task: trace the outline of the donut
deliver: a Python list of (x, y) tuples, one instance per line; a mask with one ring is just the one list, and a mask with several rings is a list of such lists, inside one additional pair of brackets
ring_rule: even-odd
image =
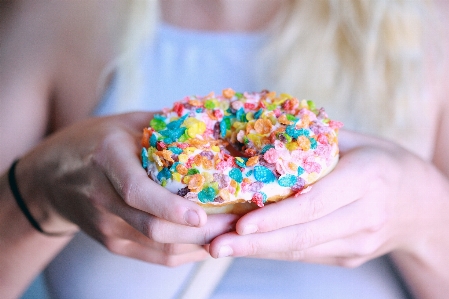
[(199, 204), (208, 214), (221, 213), (230, 213), (243, 214), (259, 207), (301, 194), (309, 190), (312, 184), (332, 170), (339, 160), (338, 131), (342, 126), (341, 122), (330, 120), (324, 109), (317, 109), (313, 101), (301, 100), (284, 93), (278, 95), (273, 91), (249, 92), (240, 93), (228, 88), (218, 95), (211, 93), (205, 96), (188, 96), (153, 116), (148, 127), (143, 128), (141, 159), (142, 165), (151, 179), (176, 194)]

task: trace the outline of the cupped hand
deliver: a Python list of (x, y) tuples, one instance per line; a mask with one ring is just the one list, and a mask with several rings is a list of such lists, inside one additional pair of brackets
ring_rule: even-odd
[(423, 187), (426, 178), (431, 172), (425, 162), (398, 146), (382, 140), (342, 130), (339, 135), (341, 154), (340, 161), (332, 172), (314, 185), (310, 192), (263, 207), (245, 215), (236, 224), (236, 232), (227, 233), (214, 239), (208, 248), (213, 257), (234, 256), (252, 256), (266, 258), (302, 261), (351, 267), (357, 266), (368, 260), (394, 250), (408, 250), (417, 239), (418, 231), (423, 232), (424, 223), (430, 221), (429, 205), (425, 204), (426, 191)]
[(152, 114), (139, 112), (87, 120), (60, 131), (47, 139), (22, 159), (18, 165), (17, 175), (24, 198), (37, 198), (41, 204), (41, 211), (37, 214), (42, 215), (44, 231), (73, 231), (74, 224), (108, 248), (112, 252), (150, 262), (172, 266), (193, 261), (201, 260), (209, 256), (202, 246), (217, 236), (231, 230), (236, 220), (236, 215), (217, 215), (208, 219), (206, 213), (196, 204), (171, 193), (148, 178), (145, 170), (141, 167), (139, 156), (141, 131), (147, 125)]

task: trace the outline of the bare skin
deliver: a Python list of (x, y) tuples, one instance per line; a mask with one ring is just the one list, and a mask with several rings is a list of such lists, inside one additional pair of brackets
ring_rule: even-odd
[[(33, 229), (19, 210), (8, 188), (6, 170), (16, 157), (22, 157), (16, 172), (21, 192), (30, 209), (46, 231), (74, 231), (82, 229), (113, 252), (150, 262), (173, 266), (206, 258), (210, 254), (214, 257), (229, 255), (305, 261), (353, 267), (375, 257), (390, 252), (418, 298), (442, 298), (449, 292), (448, 259), (449, 237), (446, 229), (449, 212), (449, 161), (446, 154), (449, 150), (449, 107), (442, 99), (434, 99), (440, 113), (432, 122), (439, 127), (431, 164), (394, 144), (347, 131), (341, 134), (342, 159), (335, 171), (318, 183), (301, 201), (293, 198), (246, 215), (238, 221), (233, 215), (217, 215), (209, 218), (196, 204), (181, 199), (148, 180), (135, 158), (141, 129), (152, 114), (138, 113), (103, 118), (89, 119), (99, 100), (98, 79), (105, 66), (117, 53), (115, 41), (124, 21), (120, 12), (125, 9), (119, 1), (20, 1), (4, 2), (0, 16), (0, 139), (2, 158), (0, 162), (0, 267), (0, 298), (16, 298), (32, 279), (69, 241), (70, 237), (53, 238), (42, 235)], [(163, 1), (162, 12), (164, 20), (182, 27), (207, 30), (250, 31), (263, 29), (283, 1), (270, 1), (263, 5), (256, 1), (245, 1), (245, 6), (237, 6), (237, 1), (168, 1)], [(349, 181), (360, 182), (350, 189), (340, 187)], [(325, 229), (334, 223), (350, 223), (330, 230)], [(197, 11), (212, 11), (219, 23), (206, 14)], [(360, 165), (372, 165), (360, 176)], [(406, 183), (425, 181), (425, 186)], [(387, 164), (391, 171), (387, 174), (382, 171)], [(272, 240), (278, 240), (276, 248), (271, 248)], [(258, 18), (242, 18), (249, 15), (258, 15)], [(185, 18), (176, 18), (180, 11)], [(208, 243), (207, 251), (201, 246)]]

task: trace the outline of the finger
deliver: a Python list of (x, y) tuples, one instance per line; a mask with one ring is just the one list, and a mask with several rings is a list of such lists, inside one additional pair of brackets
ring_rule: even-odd
[(356, 201), (365, 195), (369, 187), (369, 182), (365, 181), (367, 176), (360, 175), (361, 168), (368, 172), (371, 171), (368, 166), (370, 161), (368, 156), (360, 154), (354, 154), (350, 159), (342, 158), (334, 171), (330, 173), (315, 184), (310, 192), (294, 197), (289, 198), (253, 211), (245, 215), (237, 222), (236, 229), (239, 234), (243, 235), (256, 232), (266, 232), (276, 230), (280, 228), (300, 223), (304, 223), (318, 219), (327, 215), (338, 209)]
[(195, 203), (184, 199), (172, 193), (149, 179), (145, 171), (142, 167), (137, 154), (140, 149), (138, 145), (138, 141), (129, 134), (122, 132), (106, 137), (99, 149), (93, 158), (94, 162), (101, 168), (121, 198), (130, 206), (175, 223), (194, 226), (201, 226), (205, 224), (207, 219), (206, 213)]
[(335, 240), (345, 238), (356, 233), (365, 232), (371, 232), (377, 230), (382, 226), (376, 222), (382, 223), (382, 219), (378, 217), (369, 217), (364, 213), (359, 212), (361, 207), (364, 207), (362, 203), (356, 202), (324, 217), (307, 223), (289, 226), (273, 231), (244, 235), (243, 236), (236, 233), (230, 233), (217, 237), (210, 245), (209, 249), (213, 257), (231, 256), (242, 256), (280, 252), (301, 251), (325, 243)]
[(106, 245), (107, 249), (113, 253), (120, 255), (129, 257), (152, 263), (173, 267), (191, 262), (202, 261), (210, 256), (207, 251), (200, 247), (197, 250), (179, 254), (173, 254), (170, 252), (165, 252), (157, 249), (149, 248), (140, 244), (127, 240), (113, 240)]
[(235, 230), (235, 223), (239, 217), (232, 214), (226, 214), (210, 215), (207, 224), (201, 227), (193, 227), (181, 225), (156, 217), (144, 212), (128, 207), (124, 207), (117, 214), (148, 238), (160, 243), (177, 243), (199, 244), (201, 245), (206, 244), (219, 235)]
[(141, 245), (147, 248), (161, 251), (168, 254), (175, 255), (196, 251), (203, 247), (193, 244), (180, 244), (160, 243), (152, 240), (134, 228), (121, 218), (110, 213), (107, 217), (107, 221), (103, 221), (104, 225), (100, 226), (101, 237), (97, 239), (101, 239), (103, 244), (107, 243), (107, 240), (115, 240), (117, 239), (128, 240)]

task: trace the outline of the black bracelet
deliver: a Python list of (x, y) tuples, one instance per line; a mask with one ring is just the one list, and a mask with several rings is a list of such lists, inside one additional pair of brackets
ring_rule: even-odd
[(8, 173), (9, 186), (16, 201), (19, 207), (29, 222), (36, 230), (45, 235), (50, 236), (64, 236), (73, 235), (73, 233), (57, 233), (47, 232), (43, 230), (39, 224), (34, 218), (31, 214), (24, 200), (19, 191), (15, 175), (15, 170), (16, 166), (19, 161), (19, 158), (12, 163)]

